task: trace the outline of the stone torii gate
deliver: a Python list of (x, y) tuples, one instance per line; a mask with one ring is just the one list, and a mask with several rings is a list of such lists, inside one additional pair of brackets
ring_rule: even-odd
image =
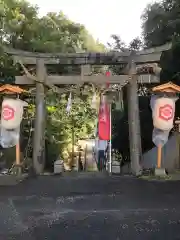
[[(54, 85), (71, 84), (81, 84), (89, 82), (93, 83), (97, 85), (106, 83), (107, 79), (104, 75), (90, 75), (90, 65), (124, 65), (124, 75), (113, 75), (108, 77), (108, 82), (111, 84), (123, 84), (128, 81), (128, 113), (130, 148), (131, 165), (132, 173), (136, 175), (140, 175), (140, 162), (139, 164), (141, 143), (140, 136), (140, 129), (138, 96), (137, 92), (138, 88), (138, 82), (145, 83), (159, 83), (159, 74), (161, 69), (153, 64), (154, 74), (150, 75), (141, 74), (141, 77), (137, 73), (137, 67), (138, 65), (158, 63), (160, 59), (162, 52), (171, 48), (171, 43), (158, 47), (136, 52), (119, 52), (97, 53), (64, 53), (57, 54), (45, 53), (47, 54), (39, 53), (33, 53), (12, 49), (5, 49), (5, 52), (13, 56), (14, 60), (20, 63), (26, 75), (22, 76), (16, 76), (16, 80), (15, 83), (19, 85), (36, 85), (36, 113), (34, 137), (33, 152), (33, 162), (36, 173), (40, 173), (43, 171), (44, 163), (44, 153), (45, 139), (44, 135), (45, 131), (45, 86), (51, 88), (60, 93), (64, 91)], [(52, 75), (48, 76), (46, 70), (46, 64), (75, 65), (81, 65), (81, 74), (78, 76), (58, 76)], [(36, 65), (36, 77), (30, 74), (24, 65)]]

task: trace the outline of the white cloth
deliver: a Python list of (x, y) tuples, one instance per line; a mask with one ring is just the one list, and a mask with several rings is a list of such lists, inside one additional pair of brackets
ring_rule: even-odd
[(67, 107), (66, 108), (66, 112), (69, 114), (71, 110), (72, 104), (72, 96), (71, 91), (68, 99)]
[(3, 148), (9, 148), (13, 147), (19, 143), (20, 131), (20, 127), (16, 128), (17, 129), (8, 130), (2, 127), (1, 126), (0, 133), (0, 143)]

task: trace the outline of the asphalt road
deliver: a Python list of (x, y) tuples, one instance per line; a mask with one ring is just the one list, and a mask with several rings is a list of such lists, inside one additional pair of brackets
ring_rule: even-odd
[(14, 187), (0, 187), (0, 240), (12, 239), (35, 240), (46, 240), (73, 239), (82, 240), (97, 239), (110, 240), (141, 240), (158, 239), (169, 240), (180, 239), (180, 181), (173, 182), (169, 181), (165, 182), (150, 182), (130, 177), (107, 177), (103, 176), (95, 177), (86, 177), (81, 175), (80, 177), (39, 177), (34, 179), (30, 179)]

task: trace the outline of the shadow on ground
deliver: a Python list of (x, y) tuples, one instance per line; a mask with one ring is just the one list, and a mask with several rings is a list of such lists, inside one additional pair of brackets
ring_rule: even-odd
[(180, 239), (180, 203), (179, 181), (171, 182), (151, 182), (131, 177), (105, 176), (81, 176), (79, 177), (75, 176), (57, 177), (47, 176), (27, 180), (16, 186), (10, 187), (0, 187), (0, 239), (11, 239), (42, 240), (47, 239), (51, 240), (68, 239), (96, 239), (108, 239), (114, 240), (123, 239), (127, 240), (164, 239)]

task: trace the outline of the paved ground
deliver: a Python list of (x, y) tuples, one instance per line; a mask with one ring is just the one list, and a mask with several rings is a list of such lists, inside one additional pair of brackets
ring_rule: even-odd
[(116, 240), (120, 239), (123, 240), (147, 240), (151, 239), (156, 240), (164, 239), (171, 240), (180, 239), (180, 182), (150, 182), (143, 180), (134, 179), (130, 177), (119, 177), (91, 176), (85, 177), (82, 173), (79, 177), (55, 177), (49, 176), (30, 179), (16, 186), (10, 187), (0, 187), (0, 240), (12, 239), (35, 240), (51, 240), (68, 239), (87, 240), (91, 239)]

